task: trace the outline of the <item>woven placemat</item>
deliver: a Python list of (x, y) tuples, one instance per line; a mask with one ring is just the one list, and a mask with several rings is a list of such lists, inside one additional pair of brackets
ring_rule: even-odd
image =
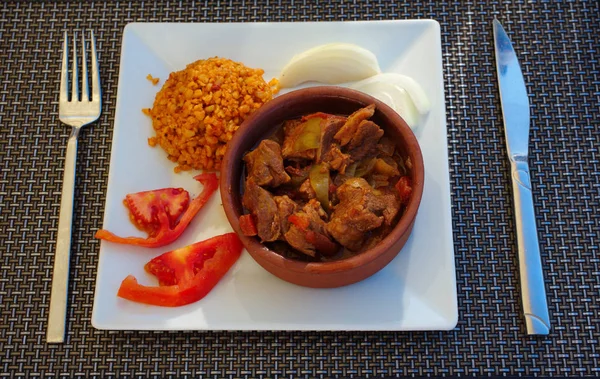
[[(600, 326), (599, 307), (600, 153), (600, 121), (599, 7), (597, 1), (510, 1), (444, 2), (332, 1), (318, 2), (282, 0), (265, 2), (232, 0), (176, 2), (2, 2), (0, 8), (0, 203), (0, 377), (64, 376), (68, 377), (195, 376), (216, 377), (356, 377), (421, 375), (513, 375), (574, 376), (599, 374), (598, 330)], [(111, 332), (95, 330), (90, 324), (99, 247), (92, 234), (101, 226), (108, 173), (122, 33), (125, 24), (132, 21), (213, 22), (364, 20), (432, 18), (441, 23), (449, 140), (454, 233), (458, 285), (459, 323), (454, 331), (403, 333), (375, 332), (352, 333), (232, 332)], [(521, 311), (512, 202), (495, 71), (491, 22), (497, 16), (514, 40), (531, 97), (532, 115), (530, 158), (533, 188), (552, 327), (550, 336), (526, 337)], [(97, 37), (102, 71), (104, 110), (99, 122), (84, 130), (80, 136), (75, 205), (67, 343), (47, 346), (45, 337), (65, 147), (69, 129), (59, 123), (57, 106), (62, 35), (64, 29), (94, 28)]]

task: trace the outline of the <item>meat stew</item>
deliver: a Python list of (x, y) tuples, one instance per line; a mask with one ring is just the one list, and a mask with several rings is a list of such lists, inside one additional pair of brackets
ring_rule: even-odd
[(246, 236), (256, 236), (271, 249), (289, 258), (310, 261), (326, 261), (342, 259), (359, 253), (375, 245), (389, 234), (403, 213), (411, 193), (411, 162), (377, 124), (369, 119), (375, 114), (375, 105), (370, 105), (347, 116), (317, 113), (286, 121), (271, 135), (244, 156), (245, 167), (244, 190), (242, 201), (246, 214), (240, 217), (240, 226)]

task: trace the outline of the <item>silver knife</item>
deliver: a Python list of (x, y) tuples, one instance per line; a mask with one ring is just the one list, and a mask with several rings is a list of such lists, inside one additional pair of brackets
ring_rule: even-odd
[(516, 222), (521, 291), (525, 320), (528, 334), (549, 334), (550, 326), (542, 266), (533, 203), (528, 162), (528, 152), (530, 117), (530, 108), (524, 80), (516, 55), (510, 40), (499, 21), (495, 19), (493, 23), (496, 63), (508, 155), (510, 160)]

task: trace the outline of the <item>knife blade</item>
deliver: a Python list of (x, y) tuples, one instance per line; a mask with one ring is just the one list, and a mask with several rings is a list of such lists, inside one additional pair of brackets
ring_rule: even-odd
[(536, 225), (528, 161), (529, 132), (530, 122), (530, 105), (522, 72), (517, 57), (510, 40), (499, 21), (494, 18), (493, 29), (497, 73), (508, 155), (510, 162), (516, 224), (521, 292), (524, 315), (528, 334), (549, 334), (550, 326), (539, 243)]

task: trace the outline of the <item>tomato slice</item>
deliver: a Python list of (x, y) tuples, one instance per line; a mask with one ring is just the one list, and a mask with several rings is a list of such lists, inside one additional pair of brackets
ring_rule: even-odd
[(258, 233), (256, 223), (253, 217), (254, 216), (250, 214), (246, 214), (239, 217), (239, 223), (242, 233), (246, 236), (256, 236)]
[(398, 181), (395, 186), (399, 193), (401, 202), (405, 206), (408, 202), (412, 193), (412, 183), (410, 177), (406, 176), (402, 176)]
[(161, 226), (157, 221), (157, 213), (159, 209), (164, 209), (168, 216), (169, 220), (169, 227), (172, 228), (176, 226), (177, 221), (187, 208), (189, 204), (189, 193), (181, 188), (167, 188), (163, 189), (147, 191), (127, 195), (124, 201), (124, 205), (129, 209), (131, 222), (139, 229), (147, 232), (150, 237), (156, 236)]
[(288, 217), (288, 221), (296, 226), (303, 231), (307, 230), (310, 226), (310, 222), (306, 217), (302, 217), (297, 214), (293, 214)]
[(168, 307), (175, 307), (189, 304), (200, 300), (210, 292), (233, 265), (241, 255), (243, 246), (236, 233), (227, 233), (182, 248), (167, 252), (153, 259), (145, 265), (145, 270), (159, 279), (159, 286), (146, 286), (139, 284), (136, 278), (130, 274), (122, 282), (117, 295), (122, 298), (132, 301), (147, 304)]
[[(193, 177), (204, 185), (203, 191), (189, 203), (189, 207), (185, 208), (184, 197), (177, 193), (173, 194), (168, 192), (176, 189), (166, 189), (154, 191), (150, 191), (129, 195), (129, 200), (126, 196), (125, 204), (130, 211), (130, 217), (137, 226), (148, 232), (148, 238), (134, 237), (120, 237), (107, 230), (98, 230), (94, 237), (117, 243), (136, 245), (146, 247), (161, 247), (173, 242), (180, 236), (218, 187), (218, 180), (215, 173), (204, 173)], [(179, 222), (175, 220), (181, 215)]]

